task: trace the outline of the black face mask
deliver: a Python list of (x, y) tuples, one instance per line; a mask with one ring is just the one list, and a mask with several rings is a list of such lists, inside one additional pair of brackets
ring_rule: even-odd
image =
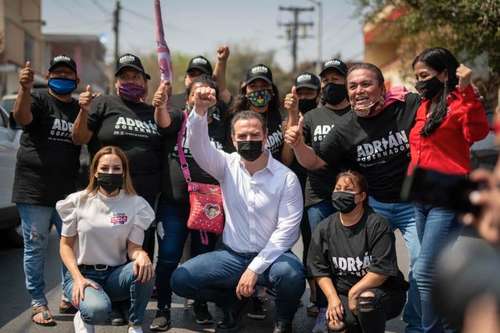
[(436, 76), (435, 76), (430, 79), (418, 81), (415, 85), (416, 90), (420, 93), (419, 94), (427, 99), (432, 99), (439, 93), (444, 89), (444, 83), (439, 80)]
[(123, 185), (123, 174), (98, 173), (97, 178), (97, 182), (98, 186), (102, 187), (107, 193), (112, 193), (116, 190), (121, 188)]
[(299, 109), (299, 111), (304, 114), (309, 111), (317, 107), (317, 102), (316, 98), (312, 98), (314, 99), (299, 99), (299, 105), (298, 103)]
[(339, 191), (335, 191), (337, 192), (333, 192), (331, 197), (332, 199), (332, 205), (336, 210), (341, 212), (342, 213), (349, 213), (353, 211), (356, 207), (355, 198), (355, 194), (351, 192)]
[(347, 90), (345, 84), (341, 84), (329, 83), (323, 87), (322, 96), (324, 101), (329, 104), (332, 105), (336, 105), (340, 103), (345, 99), (347, 98)]
[(248, 161), (254, 161), (259, 158), (262, 153), (262, 141), (237, 141), (237, 151), (243, 159), (244, 159)]

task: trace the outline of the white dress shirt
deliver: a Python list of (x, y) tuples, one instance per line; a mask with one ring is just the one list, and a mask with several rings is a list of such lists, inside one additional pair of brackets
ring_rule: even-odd
[(194, 109), (189, 116), (187, 130), (187, 139), (192, 154), (199, 166), (220, 182), (224, 202), (225, 224), (223, 235), (223, 242), (233, 250), (242, 253), (258, 253), (247, 268), (258, 274), (262, 273), (281, 255), (290, 249), (298, 239), (303, 207), (303, 202), (300, 184), (295, 174), (285, 166), (274, 159), (267, 150), (268, 162), (265, 168), (251, 175), (247, 170), (237, 152), (229, 154), (215, 148), (209, 139), (207, 117), (198, 115)]

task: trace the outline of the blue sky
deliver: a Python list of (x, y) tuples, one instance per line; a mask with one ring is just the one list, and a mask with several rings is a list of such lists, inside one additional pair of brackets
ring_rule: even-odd
[[(214, 59), (216, 46), (223, 44), (235, 44), (250, 45), (262, 51), (276, 49), (276, 60), (286, 69), (291, 69), (290, 47), (287, 41), (277, 37), (284, 34), (284, 29), (277, 26), (279, 21), (284, 22), (292, 19), (292, 14), (288, 12), (280, 12), (277, 6), (314, 6), (311, 2), (304, 0), (215, 0), (211, 1), (193, 0), (161, 0), (167, 42), (172, 51), (180, 51), (191, 54), (212, 54)], [(113, 53), (114, 38), (112, 32), (112, 14), (115, 4), (115, 0), (42, 0), (42, 18), (48, 23), (43, 28), (44, 33), (71, 33), (98, 34), (107, 47), (109, 60)], [(354, 18), (354, 7), (350, 0), (323, 0), (323, 59), (340, 52), (344, 59), (362, 60), (363, 52), (362, 27), (359, 18)], [(137, 52), (146, 53), (155, 49), (154, 32), (153, 0), (122, 0), (122, 16), (120, 46), (121, 52)], [(317, 59), (317, 11), (302, 13), (300, 19), (304, 21), (313, 21), (316, 25), (307, 32), (315, 37), (299, 41), (298, 62)]]

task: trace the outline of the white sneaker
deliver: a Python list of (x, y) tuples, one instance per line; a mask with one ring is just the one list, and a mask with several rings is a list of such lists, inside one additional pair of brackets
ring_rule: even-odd
[(129, 326), (128, 331), (128, 333), (143, 333), (143, 330), (141, 326)]
[(80, 311), (79, 311), (75, 314), (73, 322), (74, 324), (75, 333), (94, 333), (94, 325), (89, 324), (85, 323), (81, 317)]

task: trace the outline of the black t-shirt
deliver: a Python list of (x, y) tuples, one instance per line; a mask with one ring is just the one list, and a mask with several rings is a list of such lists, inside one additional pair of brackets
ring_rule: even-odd
[[(320, 145), (323, 140), (332, 129), (346, 119), (346, 114), (350, 112), (350, 106), (342, 110), (334, 110), (330, 109), (325, 106), (321, 106), (308, 112), (304, 116), (304, 126), (303, 131), (305, 143), (313, 148), (317, 155), (320, 151)], [(335, 182), (336, 176), (340, 170), (348, 167), (339, 163), (327, 169), (316, 170), (307, 172), (307, 176), (305, 194), (305, 203), (306, 207), (316, 204), (324, 200), (330, 200), (331, 195)]]
[(186, 92), (181, 93), (173, 95), (169, 98), (169, 102), (168, 103), (170, 108), (169, 109), (173, 111), (174, 110), (181, 111), (185, 109), (187, 97)]
[(161, 189), (161, 137), (154, 119), (154, 109), (151, 105), (129, 102), (117, 96), (100, 96), (93, 100), (88, 117), (88, 128), (95, 133), (89, 145), (89, 150), (92, 157), (102, 146), (113, 145), (123, 149), (128, 157), (133, 184), (138, 194), (145, 197), (150, 203)]
[(407, 94), (405, 102), (395, 102), (376, 116), (369, 118), (358, 117), (354, 112), (350, 112), (342, 126), (336, 126), (334, 131), (330, 132), (320, 145), (320, 156), (324, 161), (333, 166), (346, 161), (365, 176), (369, 187), (368, 193), (377, 200), (384, 202), (401, 202), (400, 195), (401, 187), (406, 174), (410, 159), (409, 138), (410, 131), (414, 123), (416, 113), (420, 99), (417, 94)]
[[(183, 111), (174, 110), (170, 113), (172, 121), (168, 128), (160, 129), (164, 137), (164, 167), (162, 185), (162, 192), (168, 200), (178, 204), (189, 204), (189, 196), (187, 190), (187, 184), (183, 175), (179, 158), (177, 144), (177, 137), (182, 125), (183, 117)], [(211, 141), (217, 149), (227, 150), (228, 139), (228, 133), (227, 118), (221, 117), (217, 114), (212, 114), (210, 123), (208, 125), (209, 136)], [(213, 184), (219, 184), (216, 180), (202, 169), (196, 162), (190, 152), (189, 146), (186, 140), (186, 135), (184, 135), (183, 144), (184, 152), (190, 172), (191, 180), (194, 182)], [(228, 111), (221, 110), (223, 113)]]
[(381, 216), (375, 213), (371, 208), (367, 208), (360, 221), (355, 226), (345, 227), (340, 220), (340, 213), (334, 213), (320, 223), (313, 232), (307, 260), (310, 272), (313, 277), (331, 277), (336, 290), (340, 294), (347, 295), (350, 289), (369, 272), (380, 274), (389, 277), (379, 288), (400, 289), (405, 288), (404, 278), (398, 268), (395, 245), (395, 237), (388, 222)]
[(31, 110), (33, 117), (32, 123), (24, 127), (17, 156), (17, 160), (13, 191), (12, 202), (48, 206), (54, 207), (57, 201), (62, 199), (69, 194), (76, 191), (76, 183), (79, 167), (80, 146), (73, 144), (71, 136), (73, 125), (79, 111), (78, 101), (74, 99), (67, 103), (61, 101), (49, 94), (47, 90), (32, 92)]

